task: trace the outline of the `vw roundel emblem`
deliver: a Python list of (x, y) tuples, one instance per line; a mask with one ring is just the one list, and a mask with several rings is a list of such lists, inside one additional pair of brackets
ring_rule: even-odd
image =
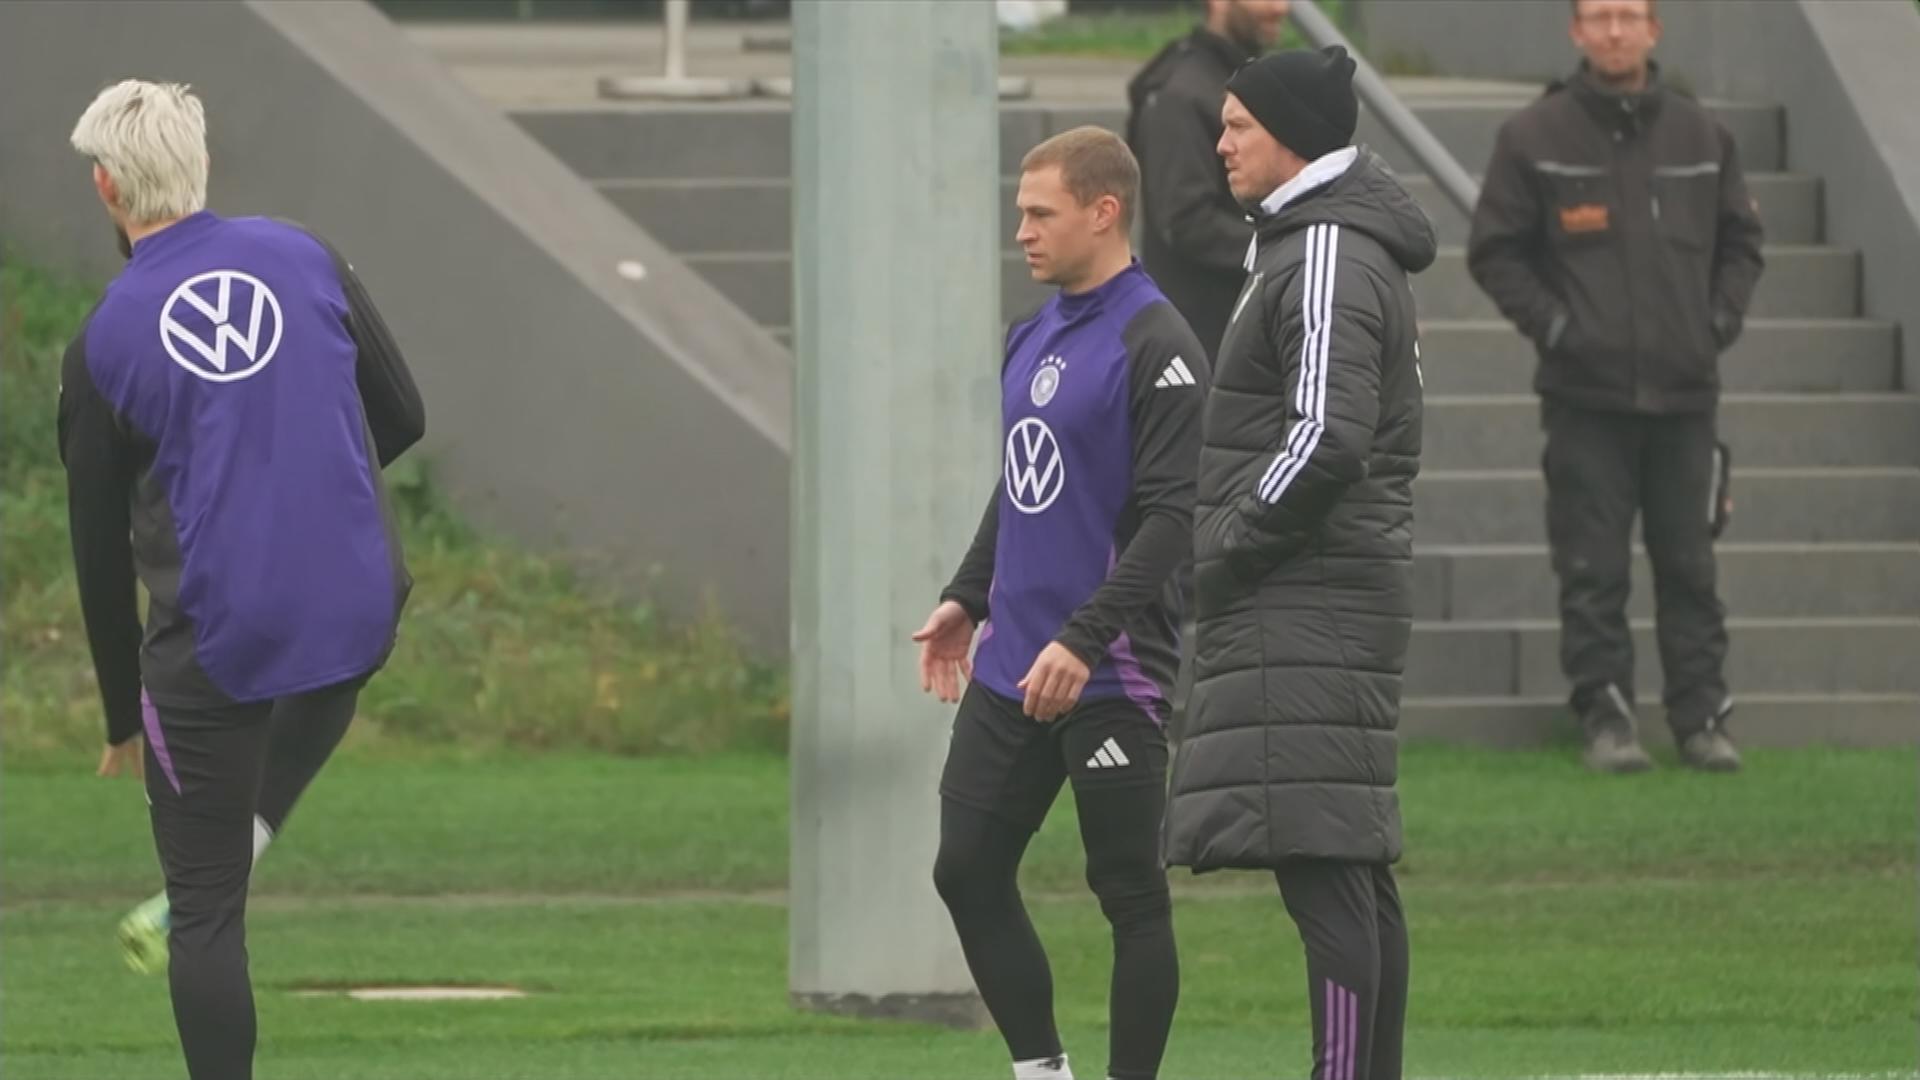
[(174, 289), (161, 309), (160, 336), (165, 351), (176, 363), (198, 378), (213, 382), (234, 382), (257, 374), (274, 358), (284, 330), (281, 304), (271, 290), (255, 276), (236, 270), (216, 270), (190, 277)]
[(1008, 435), (1005, 452), (1005, 478), (1008, 495), (1016, 509), (1026, 514), (1037, 514), (1050, 507), (1064, 489), (1065, 465), (1057, 440), (1047, 423), (1033, 416), (1018, 421)]

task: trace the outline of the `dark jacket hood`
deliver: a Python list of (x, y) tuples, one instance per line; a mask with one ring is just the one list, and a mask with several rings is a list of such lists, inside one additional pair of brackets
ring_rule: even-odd
[(1419, 273), (1434, 263), (1438, 249), (1436, 233), (1430, 219), (1377, 155), (1364, 147), (1344, 174), (1272, 215), (1255, 214), (1257, 230), (1262, 240), (1275, 239), (1315, 224), (1330, 223), (1364, 233), (1380, 244), (1408, 273)]

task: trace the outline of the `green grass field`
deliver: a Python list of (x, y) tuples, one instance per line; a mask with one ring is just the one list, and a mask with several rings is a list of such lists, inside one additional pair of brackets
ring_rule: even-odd
[[(785, 999), (785, 762), (772, 755), (633, 760), (580, 755), (402, 754), (374, 745), (335, 761), (261, 867), (250, 938), (261, 1008), (261, 1076), (282, 1078), (627, 1077), (1000, 1077), (1007, 1067), (997, 1036), (821, 1017), (792, 1010)], [(1411, 748), (1404, 764), (1411, 855), (1401, 873), (1415, 950), (1410, 1076), (1501, 1077), (1594, 1073), (1773, 1071), (1794, 1074), (1905, 1074), (1915, 1068), (1916, 762), (1909, 752), (1754, 752), (1746, 775), (1707, 779), (1670, 770), (1630, 781), (1588, 777), (1562, 755)], [(180, 1076), (164, 982), (121, 969), (110, 931), (121, 910), (157, 885), (141, 798), (133, 785), (93, 779), (76, 763), (9, 767), (1, 778), (0, 912), (0, 1050), (7, 1076), (144, 1078)], [(1266, 883), (1252, 875), (1195, 880), (1176, 877), (1185, 989), (1165, 1077), (1300, 1075), (1307, 1029), (1298, 942)], [(1106, 932), (1095, 903), (1084, 893), (1068, 799), (1031, 855), (1025, 882), (1053, 958), (1068, 1049), (1092, 1076), (1105, 1059)], [(433, 982), (509, 983), (532, 993), (526, 1000), (459, 1004), (367, 1003), (297, 994), (304, 987)]]
[[(998, 1036), (824, 1017), (790, 1009), (786, 997), (784, 675), (749, 661), (717, 623), (678, 625), (586, 590), (556, 563), (477, 534), (441, 504), (423, 472), (395, 475), (417, 587), (399, 653), (370, 690), (349, 743), (260, 868), (250, 926), (261, 1021), (260, 1077), (392, 1080), (1005, 1077)], [(1671, 769), (1626, 781), (1581, 773), (1569, 752), (1496, 753), (1413, 746), (1403, 762), (1409, 857), (1400, 870), (1415, 949), (1409, 1075), (1466, 1078), (1617, 1072), (1913, 1075), (1916, 1057), (1920, 784), (1912, 752), (1752, 752), (1744, 775), (1709, 779)], [(0, 269), (0, 714), (0, 1075), (45, 1080), (142, 1080), (183, 1076), (164, 982), (124, 970), (112, 936), (118, 916), (160, 884), (138, 787), (89, 775), (100, 723), (66, 552), (63, 481), (51, 444), (59, 352), (95, 292), (11, 265)], [(1164, 1075), (1170, 1079), (1303, 1075), (1308, 1037), (1299, 946), (1269, 883), (1251, 876), (1196, 879), (1175, 878), (1185, 990)], [(1106, 928), (1082, 878), (1068, 799), (1029, 857), (1025, 883), (1054, 962), (1062, 1026), (1082, 1077), (1105, 1063)], [(365, 1003), (303, 993), (352, 983), (508, 983), (530, 992), (524, 1000), (467, 1004)]]

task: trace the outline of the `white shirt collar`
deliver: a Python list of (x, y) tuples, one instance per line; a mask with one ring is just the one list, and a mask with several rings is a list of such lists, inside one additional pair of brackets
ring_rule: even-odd
[(1358, 147), (1350, 146), (1323, 156), (1311, 162), (1299, 173), (1264, 200), (1261, 205), (1262, 212), (1269, 215), (1276, 214), (1312, 190), (1329, 183), (1343, 175), (1358, 158)]
[[(1260, 213), (1271, 216), (1278, 213), (1310, 192), (1339, 178), (1354, 164), (1358, 156), (1358, 147), (1350, 146), (1329, 153), (1312, 161), (1293, 178), (1277, 189), (1260, 203)], [(1247, 270), (1252, 271), (1257, 252), (1257, 235), (1250, 244), (1245, 263)]]

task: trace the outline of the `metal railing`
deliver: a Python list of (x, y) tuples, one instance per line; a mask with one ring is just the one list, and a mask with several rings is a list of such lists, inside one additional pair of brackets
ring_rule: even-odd
[(1444, 195), (1471, 219), (1479, 193), (1479, 185), (1417, 115), (1402, 102), (1380, 75), (1313, 0), (1294, 0), (1290, 15), (1306, 39), (1316, 47), (1343, 46), (1356, 63), (1354, 82), (1359, 98), (1395, 138), (1399, 140), (1427, 172)]

